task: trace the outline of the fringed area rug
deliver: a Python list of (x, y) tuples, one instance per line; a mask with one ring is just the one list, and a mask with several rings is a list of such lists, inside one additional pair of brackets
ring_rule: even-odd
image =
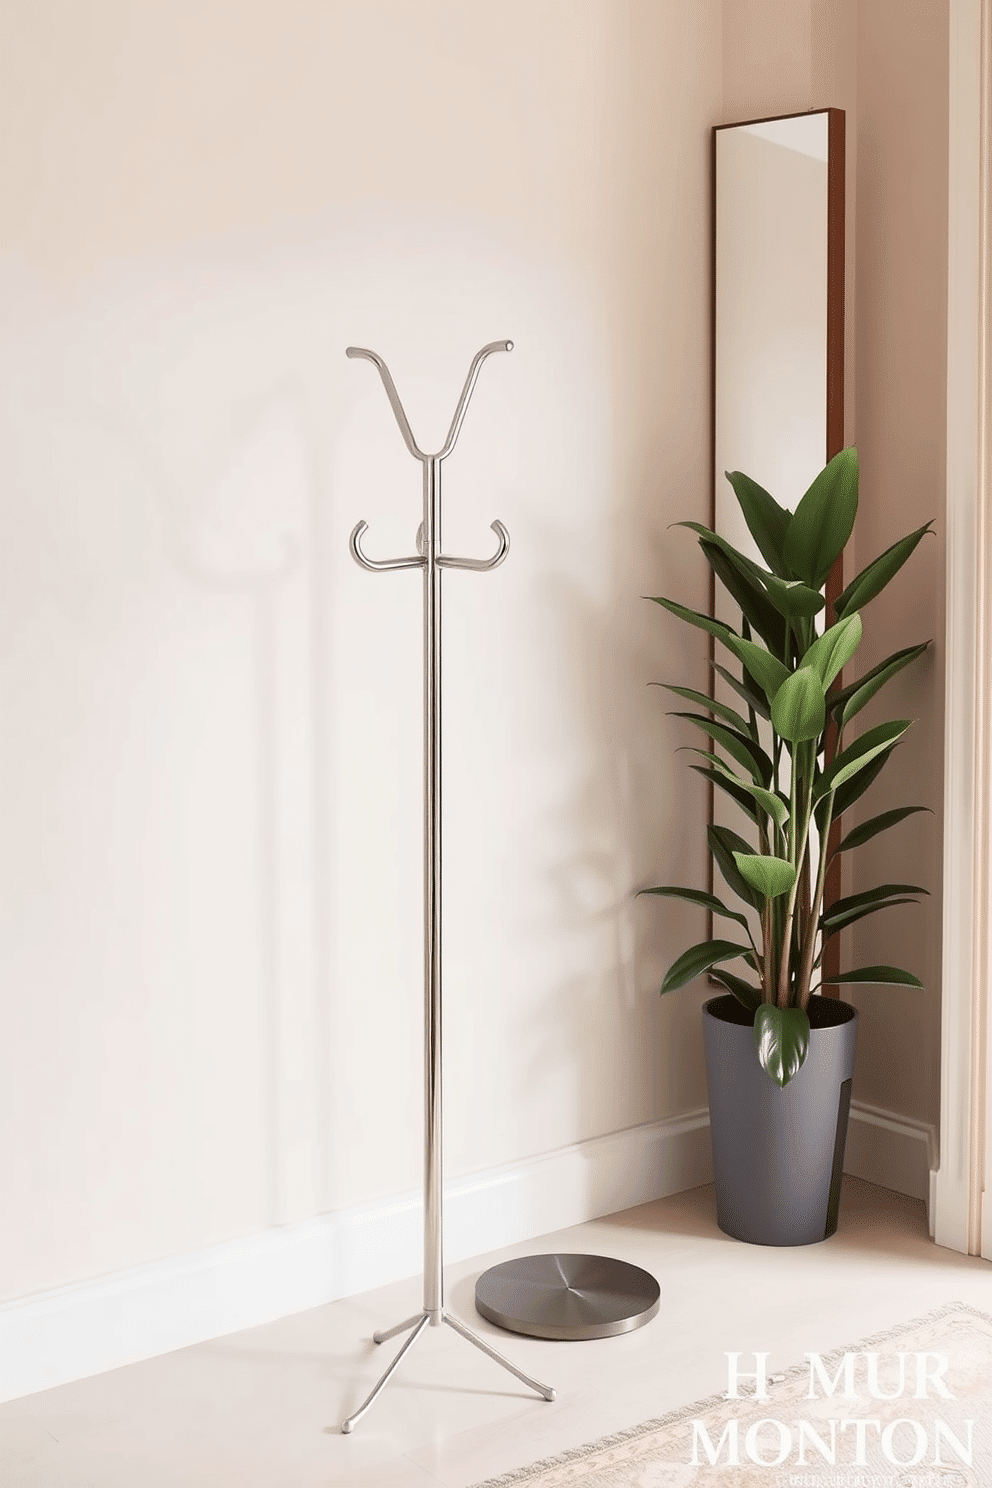
[(992, 1488), (992, 1317), (965, 1304), (956, 1303), (825, 1356), (807, 1355), (784, 1375), (768, 1376), (766, 1398), (754, 1398), (755, 1356), (740, 1355), (739, 1399), (717, 1394), (660, 1418), (475, 1486), (481, 1488), (718, 1488), (959, 1488)]

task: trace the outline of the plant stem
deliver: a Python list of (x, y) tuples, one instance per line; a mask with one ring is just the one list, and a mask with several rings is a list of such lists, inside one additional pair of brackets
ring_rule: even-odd
[(799, 948), (805, 944), (805, 936), (810, 914), (811, 888), (811, 877), (809, 855), (807, 851), (803, 856), (801, 865), (797, 923), (797, 939)]
[(789, 975), (792, 963), (792, 940), (795, 909), (800, 883), (799, 866), (805, 853), (809, 824), (812, 812), (812, 771), (804, 792), (802, 831), (796, 836), (796, 824), (798, 761), (801, 745), (797, 744), (792, 760), (792, 776), (790, 784), (790, 862), (796, 871), (794, 881), (789, 893), (785, 923), (780, 941), (781, 960), (779, 967), (777, 1005), (783, 1009), (789, 1006)]
[(831, 824), (835, 793), (831, 791), (828, 798), (821, 841), (816, 885), (802, 953), (798, 991), (798, 1003), (803, 1009), (807, 1009), (811, 994), (810, 985), (812, 977), (817, 926), (825, 884), (828, 839)]
[[(824, 892), (829, 838), (836, 791), (830, 791), (827, 800), (821, 837), (817, 879), (802, 951), (798, 992), (799, 1005), (806, 1011), (811, 995), (810, 983), (813, 975), (815, 943), (819, 916)], [(843, 727), (838, 727), (834, 756), (841, 752), (843, 745)]]

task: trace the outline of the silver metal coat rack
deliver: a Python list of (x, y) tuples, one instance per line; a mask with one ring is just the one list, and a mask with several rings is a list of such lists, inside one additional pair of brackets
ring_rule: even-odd
[(499, 519), (490, 524), (498, 539), (497, 552), (487, 559), (459, 558), (441, 553), (441, 464), (453, 451), (482, 364), (492, 353), (512, 350), (512, 341), (489, 342), (474, 356), (443, 447), (433, 455), (418, 448), (386, 363), (375, 352), (359, 347), (346, 348), (348, 358), (365, 358), (377, 368), (408, 451), (423, 465), (423, 519), (417, 535), (418, 554), (391, 560), (372, 560), (361, 550), (367, 523), (360, 520), (350, 536), (350, 550), (360, 566), (376, 573), (417, 567), (423, 571), (424, 725), (424, 1079), (425, 1093), (424, 1162), (424, 1304), (421, 1312), (388, 1330), (372, 1334), (377, 1344), (412, 1329), (408, 1338), (363, 1404), (342, 1423), (342, 1431), (349, 1434), (371, 1406), (403, 1358), (427, 1326), (448, 1325), (548, 1401), (555, 1399), (555, 1390), (525, 1375), (443, 1306), (442, 1259), (441, 936), (441, 579), (444, 568), (484, 572), (499, 566), (509, 549), (509, 534)]

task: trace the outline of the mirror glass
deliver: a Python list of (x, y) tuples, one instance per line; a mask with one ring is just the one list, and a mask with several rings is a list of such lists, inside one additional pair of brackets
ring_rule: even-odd
[[(725, 472), (741, 470), (753, 478), (782, 505), (793, 510), (819, 470), (843, 445), (844, 114), (838, 109), (815, 112), (714, 128), (714, 270), (713, 525), (718, 533), (760, 563), (764, 562), (748, 531)], [(713, 819), (749, 837), (748, 822), (729, 798), (717, 790), (713, 803)], [(714, 615), (737, 627), (740, 619), (720, 585), (714, 585)], [(825, 590), (828, 603), (843, 587), (839, 559)], [(714, 694), (736, 707), (740, 702), (717, 677)], [(837, 873), (827, 885), (827, 903), (838, 896)], [(836, 955), (837, 937), (828, 943), (827, 956)]]
[(794, 507), (827, 457), (828, 245), (829, 113), (816, 113), (716, 129), (715, 312), (715, 519), (718, 532), (759, 560), (724, 471), (742, 470), (758, 481), (784, 506)]

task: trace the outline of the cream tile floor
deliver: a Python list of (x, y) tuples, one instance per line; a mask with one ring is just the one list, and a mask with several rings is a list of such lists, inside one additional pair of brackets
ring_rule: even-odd
[[(810, 1349), (823, 1353), (952, 1301), (967, 1301), (992, 1313), (992, 1265), (933, 1246), (927, 1235), (923, 1204), (847, 1176), (837, 1234), (822, 1245), (789, 1249), (756, 1248), (730, 1240), (715, 1227), (712, 1188), (700, 1188), (447, 1268), (446, 1304), (522, 1368), (556, 1386), (559, 1398), (549, 1405), (447, 1328), (426, 1330), (354, 1435), (341, 1435), (340, 1420), (361, 1402), (403, 1339), (376, 1348), (369, 1335), (417, 1311), (421, 1298), (419, 1277), (267, 1325), (0, 1406), (0, 1482), (7, 1488), (290, 1488), (462, 1488), (726, 1389), (725, 1350), (770, 1351), (769, 1372), (785, 1369)], [(502, 1333), (474, 1314), (474, 1280), (484, 1267), (513, 1255), (555, 1249), (613, 1254), (651, 1269), (663, 1287), (661, 1311), (648, 1327), (620, 1338), (580, 1343), (546, 1343)]]

